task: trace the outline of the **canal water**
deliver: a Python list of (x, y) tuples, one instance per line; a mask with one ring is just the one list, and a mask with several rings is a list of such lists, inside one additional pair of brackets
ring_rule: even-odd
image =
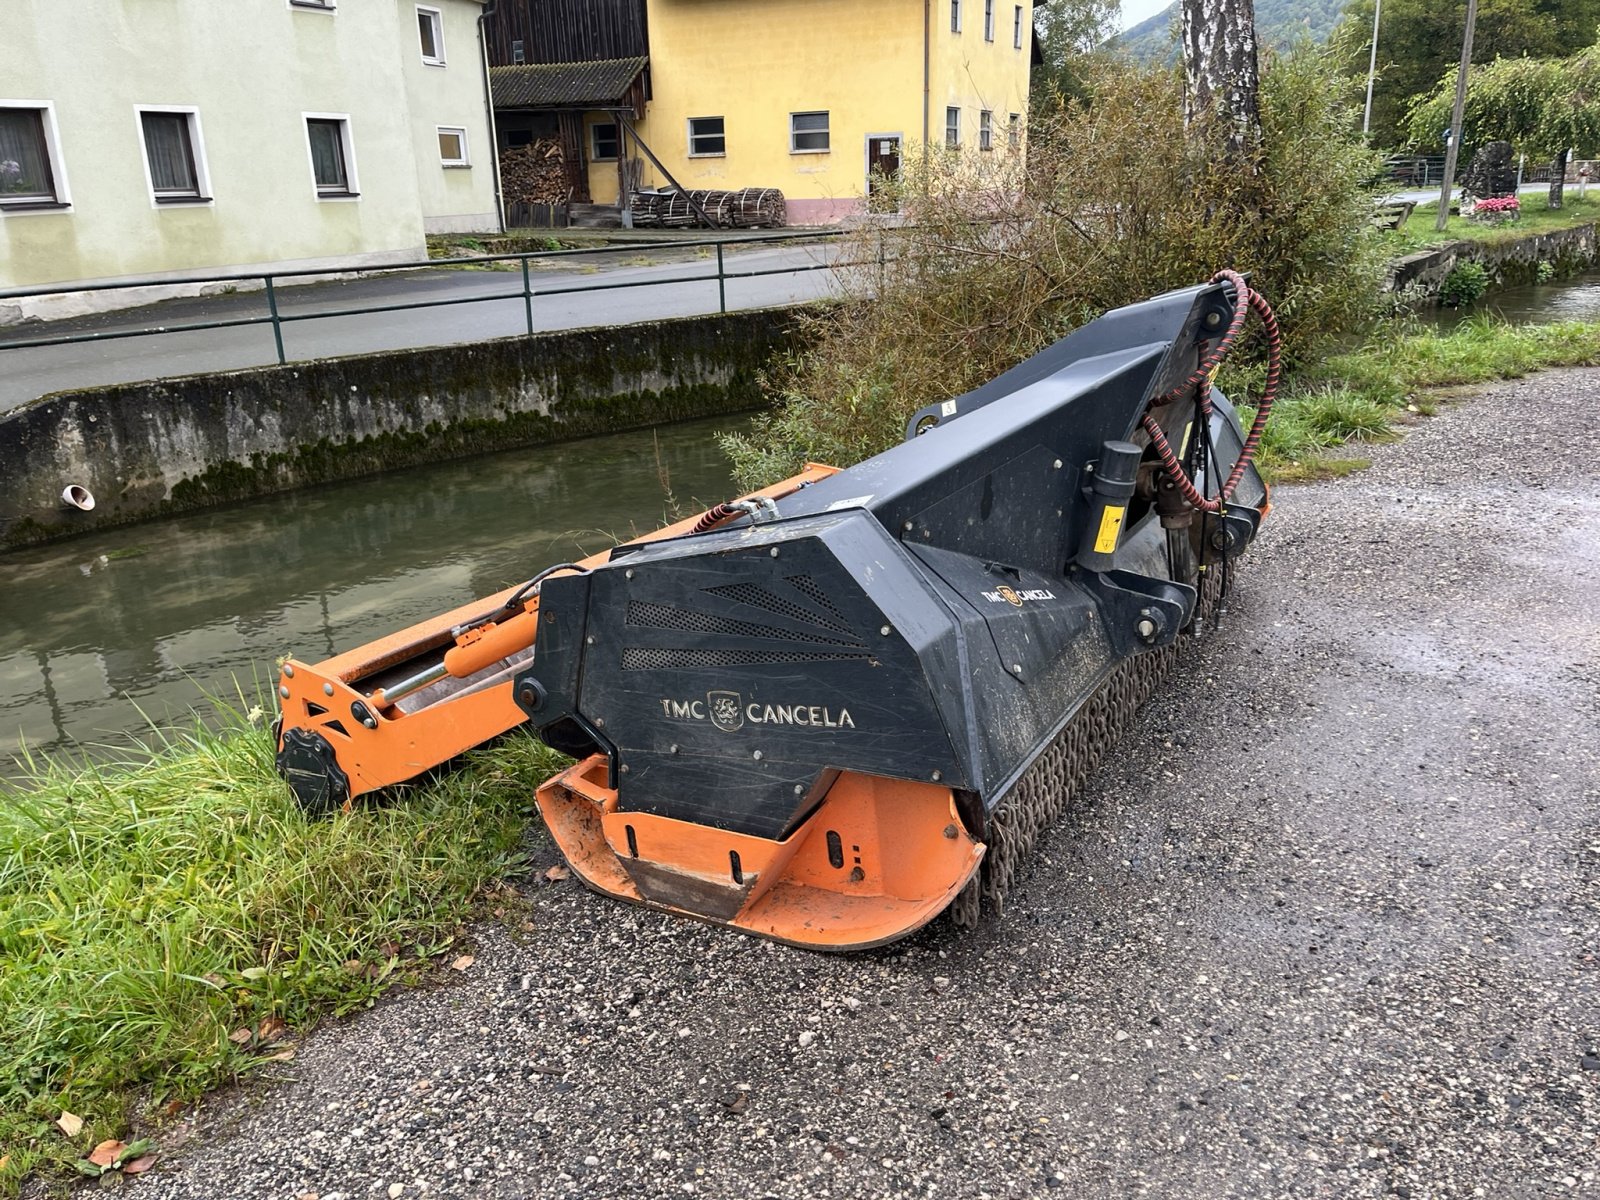
[(191, 709), (209, 710), (208, 694), (252, 703), (269, 694), (277, 659), (290, 653), (312, 662), (526, 579), (543, 566), (597, 551), (728, 498), (731, 474), (713, 434), (747, 424), (747, 418), (723, 418), (434, 465), (116, 530), (0, 557), (0, 775), (23, 746), (44, 751), (126, 745), (127, 733), (186, 719)]
[(1418, 311), (1418, 318), (1447, 329), (1470, 317), (1485, 314), (1513, 323), (1548, 323), (1572, 320), (1600, 321), (1600, 268), (1554, 282), (1513, 289), (1486, 296), (1475, 305), (1464, 308), (1435, 307)]

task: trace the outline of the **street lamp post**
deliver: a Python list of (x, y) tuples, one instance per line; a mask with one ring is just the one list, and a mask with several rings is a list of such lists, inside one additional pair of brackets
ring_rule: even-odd
[(1461, 138), (1465, 98), (1474, 36), (1477, 0), (1467, 0), (1466, 23), (1460, 64), (1452, 111), (1451, 126), (1435, 230), (1442, 233), (1448, 220), (1450, 199)]

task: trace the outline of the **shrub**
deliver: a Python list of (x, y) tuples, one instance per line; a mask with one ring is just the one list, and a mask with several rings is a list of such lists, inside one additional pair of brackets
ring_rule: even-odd
[(1360, 111), (1310, 47), (1268, 62), (1262, 90), (1263, 145), (1257, 162), (1240, 168), (1224, 163), (1224, 130), (1184, 127), (1181, 79), (1168, 69), (1102, 65), (1092, 76), (1092, 99), (1031, 117), (1028, 156), (911, 147), (896, 191), (905, 227), (860, 229), (846, 274), (847, 291), (874, 299), (843, 304), (811, 320), (809, 351), (777, 367), (766, 381), (779, 402), (749, 433), (723, 439), (741, 484), (751, 488), (790, 474), (810, 458), (845, 466), (898, 442), (910, 411), (969, 390), (1105, 310), (1207, 279), (1222, 265), (1249, 272), (1280, 314), (1289, 363), (1313, 358), (1324, 339), (1361, 327), (1376, 306), (1383, 260), (1380, 241), (1369, 226), (1371, 196), (1363, 182), (1376, 175), (1376, 161), (1354, 132)]
[(1455, 264), (1440, 286), (1439, 297), (1441, 303), (1450, 307), (1471, 306), (1487, 291), (1490, 277), (1486, 268), (1474, 259)]

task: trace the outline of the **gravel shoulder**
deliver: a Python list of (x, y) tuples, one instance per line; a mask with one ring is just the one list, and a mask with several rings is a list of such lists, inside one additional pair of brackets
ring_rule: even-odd
[(474, 964), (449, 986), (393, 996), (370, 1014), (316, 1031), (275, 1077), (211, 1101), (135, 1193), (147, 1197), (784, 1197), (984, 1196), (1331, 1197), (1600, 1196), (1600, 487), (1587, 434), (1600, 371), (1561, 370), (1487, 389), (1372, 452), (1373, 468), (1339, 482), (1281, 489), (1219, 631), (1201, 641), (1050, 836), (1002, 916), (965, 935), (942, 923), (893, 948), (826, 958), (623, 906), (566, 883), (533, 892), (530, 931), (480, 930)]

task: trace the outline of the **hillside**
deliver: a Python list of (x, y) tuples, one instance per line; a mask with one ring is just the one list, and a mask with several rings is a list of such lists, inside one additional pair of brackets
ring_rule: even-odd
[[(1336, 24), (1345, 6), (1345, 0), (1256, 0), (1257, 26), (1262, 44), (1285, 46), (1303, 32), (1319, 43), (1325, 40)], [(1173, 57), (1176, 52), (1176, 39), (1173, 31), (1178, 9), (1175, 2), (1158, 14), (1138, 24), (1110, 41), (1109, 45), (1123, 50), (1142, 61)]]

